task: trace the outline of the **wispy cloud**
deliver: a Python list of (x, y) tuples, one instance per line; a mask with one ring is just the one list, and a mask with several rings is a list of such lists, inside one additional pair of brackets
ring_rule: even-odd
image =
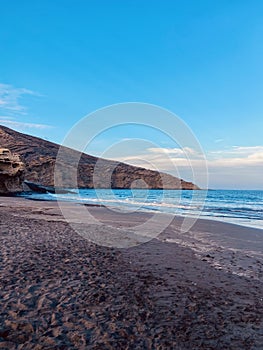
[(213, 142), (217, 143), (220, 143), (224, 141), (224, 139), (220, 138), (221, 139), (217, 139)]
[(15, 120), (15, 117), (11, 116), (5, 116), (7, 115), (1, 116), (0, 114), (0, 119), (5, 120), (3, 121)]
[(185, 158), (185, 157), (194, 159), (202, 157), (202, 155), (197, 151), (189, 147), (179, 148), (161, 148), (155, 147), (157, 148), (148, 148), (147, 151), (154, 154), (164, 154), (169, 156), (181, 158)]
[(28, 119), (28, 109), (26, 105), (22, 103), (22, 99), (26, 96), (42, 96), (38, 93), (33, 91), (26, 88), (18, 88), (11, 85), (7, 84), (0, 83), (0, 123), (2, 125), (20, 130), (29, 129), (35, 129), (42, 130), (52, 128), (52, 126), (44, 124), (35, 123), (33, 122), (21, 121), (21, 118), (25, 119), (27, 117)]
[(119, 161), (127, 162), (133, 165), (140, 166), (153, 169), (154, 170), (158, 169), (160, 171), (172, 171), (176, 168), (185, 167), (202, 167), (204, 164), (204, 157), (195, 150), (187, 147), (182, 149), (178, 148), (149, 148), (138, 154), (129, 156), (117, 156), (111, 155), (110, 158), (113, 158)]
[[(258, 165), (263, 166), (263, 146), (233, 146), (227, 149), (215, 151), (211, 151), (206, 154), (208, 165), (213, 166), (228, 166), (226, 167), (241, 166), (245, 167), (247, 166)], [(168, 156), (174, 162), (179, 166), (188, 166), (190, 161), (192, 166), (193, 165), (199, 166), (198, 165), (200, 161), (202, 165), (202, 157), (199, 153), (192, 149), (187, 147), (182, 149), (176, 148), (172, 149), (168, 148), (149, 148), (144, 155), (148, 160), (156, 161), (160, 164), (164, 164), (167, 158), (164, 154)]]
[(40, 130), (48, 129), (52, 128), (52, 126), (44, 124), (30, 123), (25, 122), (21, 122), (5, 119), (0, 119), (0, 124), (9, 127), (13, 128), (11, 127), (22, 129), (42, 129)]
[(19, 114), (25, 114), (27, 109), (21, 102), (21, 98), (26, 95), (39, 95), (39, 94), (28, 89), (24, 88), (16, 88), (11, 85), (5, 84), (0, 83), (0, 110), (7, 112), (9, 112)]
[(247, 156), (252, 155), (259, 152), (263, 152), (263, 146), (233, 146), (231, 147), (226, 149), (213, 151), (210, 152), (211, 155), (220, 155), (225, 157), (234, 156), (232, 155), (239, 156)]

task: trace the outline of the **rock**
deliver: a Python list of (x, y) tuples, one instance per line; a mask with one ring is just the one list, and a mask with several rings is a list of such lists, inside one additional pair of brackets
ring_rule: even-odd
[(25, 167), (19, 156), (19, 155), (12, 153), (9, 149), (5, 148), (0, 148), (0, 194), (5, 194), (3, 195), (10, 194), (20, 192), (23, 190), (22, 186), (24, 175)]
[(25, 179), (24, 184), (29, 187), (29, 189), (35, 192), (40, 193), (58, 193), (62, 194), (71, 193), (76, 193), (76, 192), (69, 190), (56, 188), (51, 186), (44, 186), (40, 184), (37, 184), (26, 180)]

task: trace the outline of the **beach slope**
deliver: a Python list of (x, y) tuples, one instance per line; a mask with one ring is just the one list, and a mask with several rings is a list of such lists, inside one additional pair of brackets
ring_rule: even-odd
[[(110, 248), (96, 245), (77, 234), (65, 220), (55, 202), (32, 201), (15, 198), (5, 198), (0, 200), (0, 259), (1, 281), (0, 298), (1, 302), (0, 321), (0, 348), (9, 349), (173, 349), (263, 349), (263, 290), (262, 253), (263, 231), (206, 220), (199, 220), (187, 235), (179, 232), (180, 218), (176, 218), (160, 236), (147, 243), (128, 249)], [(88, 211), (109, 226), (109, 230), (113, 230), (117, 222), (115, 214), (102, 207), (90, 207)], [(148, 214), (133, 214), (134, 222), (144, 220)], [(96, 227), (91, 225), (91, 229), (96, 233)]]

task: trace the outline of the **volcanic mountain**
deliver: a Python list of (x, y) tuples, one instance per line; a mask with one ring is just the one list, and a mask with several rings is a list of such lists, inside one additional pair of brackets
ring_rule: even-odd
[[(93, 176), (95, 165), (99, 159), (100, 168), (104, 170), (97, 176), (95, 188), (141, 188), (146, 186), (151, 189), (187, 189), (191, 190), (200, 189), (196, 185), (178, 178), (171, 175), (159, 172), (109, 160), (102, 159), (67, 148), (63, 148), (67, 156), (60, 160), (60, 169), (64, 170), (59, 174), (61, 186), (71, 188), (76, 185), (72, 180), (72, 175), (76, 171), (74, 165), (74, 160), (79, 159), (77, 170), (77, 183), (79, 188), (94, 188)], [(60, 145), (32, 136), (24, 134), (0, 125), (0, 147), (9, 149), (14, 153), (18, 153), (25, 164), (25, 179), (34, 182), (39, 183), (45, 186), (54, 186), (54, 169), (57, 155), (60, 148)], [(111, 181), (105, 181), (108, 177)]]

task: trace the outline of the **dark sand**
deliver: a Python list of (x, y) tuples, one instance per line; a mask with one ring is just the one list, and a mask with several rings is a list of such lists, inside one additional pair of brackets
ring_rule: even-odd
[[(56, 203), (31, 201), (13, 198), (0, 198), (0, 238), (1, 242), (0, 259), (1, 280), (0, 339), (0, 349), (133, 349), (263, 349), (263, 231), (207, 220), (199, 220), (187, 234), (181, 234), (179, 230), (181, 219), (176, 217), (171, 225), (156, 239), (129, 249), (111, 248), (95, 245), (76, 233), (61, 215)], [(129, 228), (136, 222), (146, 221), (149, 214), (135, 214), (124, 220), (121, 214), (113, 213), (102, 207), (90, 207), (89, 211), (102, 222), (116, 227)], [(96, 232), (96, 226), (91, 224), (90, 229)]]

